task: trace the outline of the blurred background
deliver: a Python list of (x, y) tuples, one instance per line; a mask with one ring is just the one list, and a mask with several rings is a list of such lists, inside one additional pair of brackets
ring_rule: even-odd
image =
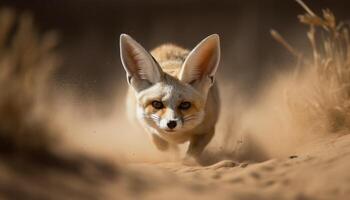
[[(284, 66), (291, 66), (295, 63), (295, 59), (271, 37), (269, 32), (271, 28), (277, 29), (284, 37), (299, 49), (308, 48), (307, 39), (304, 35), (307, 28), (300, 25), (296, 16), (303, 13), (302, 8), (293, 0), (242, 1), (238, 0), (180, 0), (174, 1), (152, 0), (147, 1), (127, 0), (52, 0), (48, 1), (36, 0), (0, 0), (0, 7), (13, 7), (19, 12), (28, 11), (33, 14), (35, 23), (41, 31), (50, 30), (57, 30), (60, 37), (58, 50), (62, 63), (56, 74), (56, 79), (60, 87), (74, 88), (81, 95), (91, 98), (103, 99), (107, 101), (111, 99), (111, 87), (123, 85), (126, 87), (125, 74), (119, 60), (118, 38), (121, 33), (127, 33), (132, 36), (149, 50), (165, 42), (172, 42), (187, 48), (193, 48), (201, 39), (212, 33), (220, 34), (222, 42), (222, 62), (218, 76), (230, 79), (235, 86), (247, 92), (245, 95), (247, 100), (252, 99), (261, 85), (262, 81), (270, 79), (276, 70), (285, 70)], [(346, 21), (350, 18), (350, 1), (344, 0), (315, 0), (306, 2), (313, 10), (318, 11), (322, 8), (329, 8), (337, 14), (338, 19)]]
[[(223, 104), (228, 106), (219, 122), (221, 136), (225, 142), (230, 141), (230, 135), (234, 135), (241, 113), (235, 111), (245, 112), (244, 108), (235, 109), (237, 99), (242, 100), (247, 105), (253, 105), (266, 81), (272, 80), (278, 72), (287, 71), (296, 64), (296, 59), (271, 37), (270, 30), (276, 29), (299, 50), (309, 50), (310, 46), (306, 36), (307, 26), (300, 25), (297, 15), (305, 12), (294, 0), (266, 0), (262, 1), (220, 0), (178, 0), (174, 1), (156, 0), (143, 1), (131, 0), (0, 0), (0, 199), (114, 199), (119, 190), (113, 189), (113, 198), (108, 198), (100, 195), (106, 189), (104, 184), (117, 181), (126, 185), (131, 192), (137, 194), (146, 183), (139, 180), (142, 176), (130, 174), (122, 171), (122, 161), (162, 161), (158, 151), (152, 146), (143, 130), (137, 130), (126, 122), (122, 101), (127, 85), (125, 74), (120, 62), (118, 42), (120, 33), (126, 33), (132, 36), (149, 50), (165, 42), (171, 42), (190, 49), (209, 34), (217, 33), (221, 36), (222, 54), (221, 64), (218, 73), (218, 80), (222, 83), (224, 93)], [(348, 23), (350, 17), (350, 0), (308, 0), (304, 2), (318, 13), (324, 8), (330, 8), (336, 15), (338, 19)], [(251, 147), (257, 152), (264, 153), (255, 142), (250, 142)], [(266, 113), (279, 117), (269, 106), (269, 112), (261, 112), (262, 118), (266, 118)], [(252, 118), (252, 123), (259, 122), (265, 124), (261, 118)], [(239, 139), (231, 141), (239, 146), (243, 142)], [(276, 120), (267, 120), (274, 125)], [(236, 153), (235, 148), (230, 155)], [(290, 141), (289, 137), (283, 141)]]

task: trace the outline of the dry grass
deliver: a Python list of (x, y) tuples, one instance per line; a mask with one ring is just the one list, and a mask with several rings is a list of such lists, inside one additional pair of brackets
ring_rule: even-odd
[(40, 36), (35, 30), (31, 16), (27, 14), (18, 15), (12, 10), (3, 8), (0, 12), (0, 199), (96, 199), (101, 198), (105, 184), (115, 180), (118, 172), (113, 164), (105, 160), (77, 152), (59, 149), (57, 143), (62, 133), (52, 118), (53, 106), (49, 99), (52, 72), (56, 68), (58, 60), (54, 51), (57, 39), (54, 33), (47, 33)]
[(33, 21), (30, 15), (25, 13), (19, 16), (11, 9), (2, 9), (0, 12), (0, 142), (0, 151), (19, 151), (24, 152), (43, 148), (47, 148), (50, 142), (53, 138), (53, 131), (44, 116), (40, 112), (40, 108), (43, 104), (46, 92), (47, 92), (48, 79), (55, 68), (57, 59), (52, 50), (56, 45), (56, 36), (52, 33), (48, 33), (41, 36), (38, 35), (33, 25)]
[(317, 15), (301, 1), (296, 1), (305, 9), (306, 13), (298, 16), (301, 23), (308, 25), (309, 29), (307, 35), (312, 51), (312, 58), (308, 59), (304, 54), (297, 51), (290, 45), (276, 32), (272, 31), (273, 37), (282, 44), (294, 55), (298, 58), (298, 66), (296, 70), (294, 84), (299, 88), (296, 94), (294, 89), (287, 89), (287, 102), (296, 118), (306, 124), (315, 126), (314, 128), (325, 130), (327, 132), (332, 132), (349, 131), (350, 127), (350, 43), (348, 26), (341, 22), (338, 23), (333, 13), (327, 9), (323, 10), (321, 16)]
[(298, 16), (301, 23), (306, 25), (310, 28), (306, 35), (310, 45), (309, 50), (301, 51), (294, 47), (275, 30), (271, 31), (272, 36), (296, 58), (295, 71), (290, 71), (279, 74), (273, 79), (267, 82), (253, 103), (247, 103), (238, 98), (239, 90), (220, 88), (225, 91), (222, 99), (224, 104), (232, 108), (223, 110), (218, 126), (218, 133), (212, 146), (219, 147), (218, 153), (214, 153), (214, 157), (219, 157), (221, 153), (226, 158), (232, 158), (240, 160), (259, 161), (279, 157), (284, 157), (292, 155), (302, 148), (306, 148), (310, 143), (325, 137), (332, 137), (338, 133), (345, 134), (350, 132), (350, 40), (348, 25), (337, 21), (333, 13), (327, 9), (322, 11), (322, 15), (317, 15), (301, 1), (296, 1), (306, 10), (305, 14)]

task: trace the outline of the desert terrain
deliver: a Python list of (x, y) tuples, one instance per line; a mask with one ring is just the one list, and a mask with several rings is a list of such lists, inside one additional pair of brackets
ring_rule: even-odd
[(308, 27), (304, 36), (307, 40), (310, 48), (300, 51), (276, 30), (271, 30), (271, 38), (288, 52), (294, 65), (288, 70), (271, 73), (271, 78), (260, 87), (253, 101), (247, 101), (241, 94), (245, 90), (233, 84), (230, 78), (219, 76), (218, 81), (223, 108), (216, 129), (216, 135), (201, 156), (199, 165), (191, 166), (183, 164), (181, 160), (188, 144), (181, 145), (180, 157), (167, 152), (158, 152), (142, 128), (127, 119), (125, 111), (125, 87), (114, 86), (111, 90), (110, 101), (115, 103), (107, 105), (98, 100), (87, 101), (75, 90), (55, 79), (53, 74), (60, 66), (62, 57), (55, 51), (60, 40), (55, 32), (41, 32), (36, 29), (33, 18), (27, 13), (18, 15), (14, 10), (7, 8), (0, 10), (0, 199), (75, 199), (79, 200), (116, 199), (198, 199), (267, 200), (277, 199), (296, 200), (347, 200), (350, 196), (350, 88), (350, 38), (348, 26), (337, 19), (331, 10), (314, 11), (301, 1), (297, 1), (304, 14), (297, 16), (302, 26)]

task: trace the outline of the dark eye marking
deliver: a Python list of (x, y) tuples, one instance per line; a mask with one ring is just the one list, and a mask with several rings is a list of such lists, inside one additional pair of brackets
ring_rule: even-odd
[(156, 101), (152, 101), (152, 103), (151, 103), (154, 108), (156, 109), (160, 109), (164, 108), (164, 104), (160, 101), (154, 100)]
[(186, 101), (183, 102), (177, 107), (182, 110), (186, 110), (190, 108), (191, 107), (191, 103)]

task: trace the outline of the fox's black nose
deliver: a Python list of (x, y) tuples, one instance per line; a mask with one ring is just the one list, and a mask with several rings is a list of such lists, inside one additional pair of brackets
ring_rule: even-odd
[(177, 122), (173, 120), (170, 120), (167, 124), (167, 125), (170, 129), (174, 129), (177, 125)]

